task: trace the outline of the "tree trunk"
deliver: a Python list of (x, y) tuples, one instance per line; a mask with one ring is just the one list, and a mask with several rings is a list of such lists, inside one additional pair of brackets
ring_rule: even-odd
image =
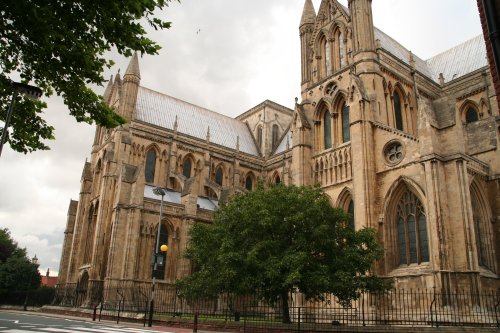
[(282, 323), (288, 324), (291, 323), (290, 313), (289, 313), (288, 294), (288, 290), (283, 292), (282, 292), (281, 296), (282, 306), (283, 317), (282, 318)]

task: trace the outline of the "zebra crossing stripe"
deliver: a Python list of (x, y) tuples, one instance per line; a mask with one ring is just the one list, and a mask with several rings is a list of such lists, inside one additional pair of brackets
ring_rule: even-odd
[(75, 327), (71, 327), (69, 328), (39, 328), (38, 330), (45, 332), (64, 333), (73, 333), (78, 332), (93, 333), (91, 332), (98, 333), (156, 333), (172, 333), (174, 332), (156, 331), (133, 328), (125, 328), (103, 327), (97, 328)]

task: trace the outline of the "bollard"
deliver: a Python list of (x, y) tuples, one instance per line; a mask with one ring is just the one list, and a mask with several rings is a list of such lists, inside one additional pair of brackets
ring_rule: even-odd
[(198, 314), (196, 311), (194, 315), (194, 320), (193, 331), (194, 333), (198, 332)]
[(96, 321), (97, 309), (98, 305), (97, 303), (94, 307), (93, 312), (92, 321)]

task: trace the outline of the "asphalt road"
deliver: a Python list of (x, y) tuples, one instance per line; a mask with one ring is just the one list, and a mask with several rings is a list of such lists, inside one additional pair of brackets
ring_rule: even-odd
[(157, 332), (166, 333), (174, 333), (189, 332), (188, 330), (174, 329), (169, 330), (168, 328), (158, 330), (139, 327), (134, 327), (122, 325), (103, 324), (60, 317), (53, 317), (36, 314), (29, 314), (0, 311), (0, 333), (25, 333), (32, 332), (55, 333), (153, 333)]

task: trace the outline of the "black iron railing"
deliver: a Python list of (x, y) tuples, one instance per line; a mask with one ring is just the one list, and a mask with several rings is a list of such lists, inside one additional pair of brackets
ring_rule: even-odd
[[(442, 292), (434, 290), (394, 290), (378, 293), (364, 293), (347, 307), (341, 306), (334, 295), (324, 294), (320, 300), (309, 300), (299, 293), (289, 294), (288, 305), (289, 313), (283, 314), (281, 304), (269, 304), (256, 294), (245, 296), (225, 294), (213, 299), (184, 299), (172, 285), (157, 284), (155, 290), (154, 320), (193, 322), (196, 316), (198, 322), (227, 323), (243, 326), (246, 332), (265, 330), (267, 328), (292, 329), (296, 331), (336, 330), (340, 327), (353, 326), (374, 326), (383, 325), (440, 327), (445, 326), (484, 327), (500, 327), (500, 291), (488, 291), (480, 293), (467, 291)], [(151, 285), (145, 284), (137, 285), (118, 283), (105, 286), (95, 284), (96, 290), (81, 291), (74, 285), (58, 286), (54, 303), (60, 306), (91, 308), (98, 308), (100, 316), (115, 317), (119, 320), (122, 316), (143, 320), (148, 317), (148, 303), (152, 295)], [(82, 295), (87, 295), (86, 299), (82, 301)]]

